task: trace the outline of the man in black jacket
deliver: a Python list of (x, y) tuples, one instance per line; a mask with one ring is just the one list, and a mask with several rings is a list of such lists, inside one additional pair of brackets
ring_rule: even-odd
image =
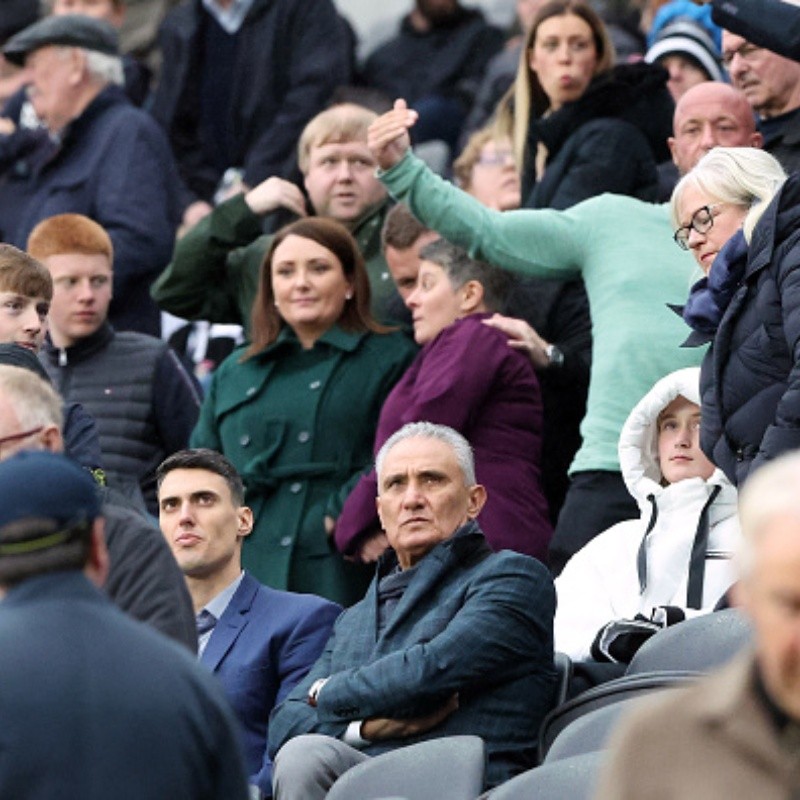
[(189, 227), (209, 212), (214, 195), (229, 167), (239, 169), (244, 185), (254, 187), (269, 176), (289, 177), (296, 143), (304, 125), (326, 105), (334, 88), (348, 82), (350, 75), (349, 38), (331, 0), (247, 0), (235, 3), (230, 0), (189, 0), (170, 12), (159, 30), (163, 59), (161, 78), (153, 96), (152, 113), (168, 134), (188, 193), (184, 195), (184, 224)]

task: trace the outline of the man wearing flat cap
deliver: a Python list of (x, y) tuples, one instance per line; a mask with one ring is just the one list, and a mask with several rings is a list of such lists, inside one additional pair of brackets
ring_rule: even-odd
[(134, 330), (159, 335), (159, 311), (149, 296), (149, 284), (170, 259), (178, 216), (177, 174), (165, 135), (149, 115), (132, 106), (122, 88), (123, 76), (116, 31), (107, 22), (77, 14), (47, 17), (12, 37), (2, 49), (6, 59), (25, 66), (32, 107), (46, 128), (36, 131), (19, 129), (0, 137), (0, 240), (23, 248), (30, 232), (39, 221), (60, 213), (82, 213), (94, 219), (110, 233), (115, 252), (114, 295), (109, 318), (117, 330)]
[(219, 687), (184, 651), (121, 613), (97, 590), (108, 571), (100, 504), (92, 477), (66, 457), (48, 452), (23, 452), (0, 464), (0, 696), (0, 749), (0, 797), (34, 800), (58, 797), (104, 800), (109, 797), (154, 800), (173, 797), (244, 800), (248, 795), (235, 724)]

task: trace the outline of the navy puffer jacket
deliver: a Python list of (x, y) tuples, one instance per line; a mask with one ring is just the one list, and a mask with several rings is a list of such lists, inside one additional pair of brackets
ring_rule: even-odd
[(787, 451), (800, 448), (800, 268), (800, 175), (791, 176), (773, 200), (754, 230), (743, 277), (722, 317), (712, 345), (704, 360), (701, 375), (702, 412), (701, 445), (707, 456), (737, 485), (741, 485), (753, 469)]

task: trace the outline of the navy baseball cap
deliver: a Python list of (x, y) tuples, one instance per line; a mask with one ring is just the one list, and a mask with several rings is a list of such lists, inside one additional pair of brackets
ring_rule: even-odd
[(0, 557), (43, 550), (72, 539), (78, 530), (86, 530), (101, 513), (101, 503), (96, 483), (88, 472), (66, 456), (46, 451), (24, 451), (0, 463)]

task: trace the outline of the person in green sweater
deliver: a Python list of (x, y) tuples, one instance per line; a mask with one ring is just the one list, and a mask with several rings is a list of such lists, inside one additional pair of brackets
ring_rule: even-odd
[(172, 260), (151, 287), (151, 295), (161, 309), (184, 319), (239, 324), (249, 332), (250, 314), (257, 288), (259, 271), (273, 237), (264, 233), (264, 218), (280, 210), (302, 218), (311, 213), (341, 222), (353, 235), (365, 260), (370, 283), (372, 314), (383, 323), (405, 323), (408, 315), (398, 295), (381, 250), (380, 233), (390, 203), (385, 190), (375, 176), (375, 161), (366, 143), (367, 127), (378, 115), (353, 103), (335, 105), (311, 119), (298, 142), (298, 161), (311, 207), (296, 184), (273, 176), (250, 190), (225, 200), (177, 241)]
[[(581, 277), (586, 285), (592, 320), (593, 354), (586, 414), (581, 425), (582, 444), (570, 468), (571, 483), (549, 550), (550, 567), (557, 575), (570, 556), (601, 531), (638, 513), (620, 475), (617, 446), (622, 425), (636, 402), (658, 379), (679, 368), (699, 365), (703, 350), (680, 347), (688, 332), (684, 323), (666, 304), (682, 304), (696, 270), (691, 258), (674, 246), (668, 206), (647, 203), (630, 197), (606, 194), (586, 200), (562, 212), (549, 209), (500, 212), (491, 210), (435, 175), (410, 152), (408, 132), (417, 114), (398, 99), (393, 110), (383, 115), (370, 127), (368, 141), (382, 171), (379, 176), (393, 197), (407, 204), (421, 222), (468, 251), (471, 256), (523, 274), (557, 278)], [(706, 82), (687, 92), (675, 108), (674, 136), (667, 140), (680, 173), (690, 170), (706, 151), (717, 145), (760, 145), (749, 104), (739, 92), (722, 83)]]

